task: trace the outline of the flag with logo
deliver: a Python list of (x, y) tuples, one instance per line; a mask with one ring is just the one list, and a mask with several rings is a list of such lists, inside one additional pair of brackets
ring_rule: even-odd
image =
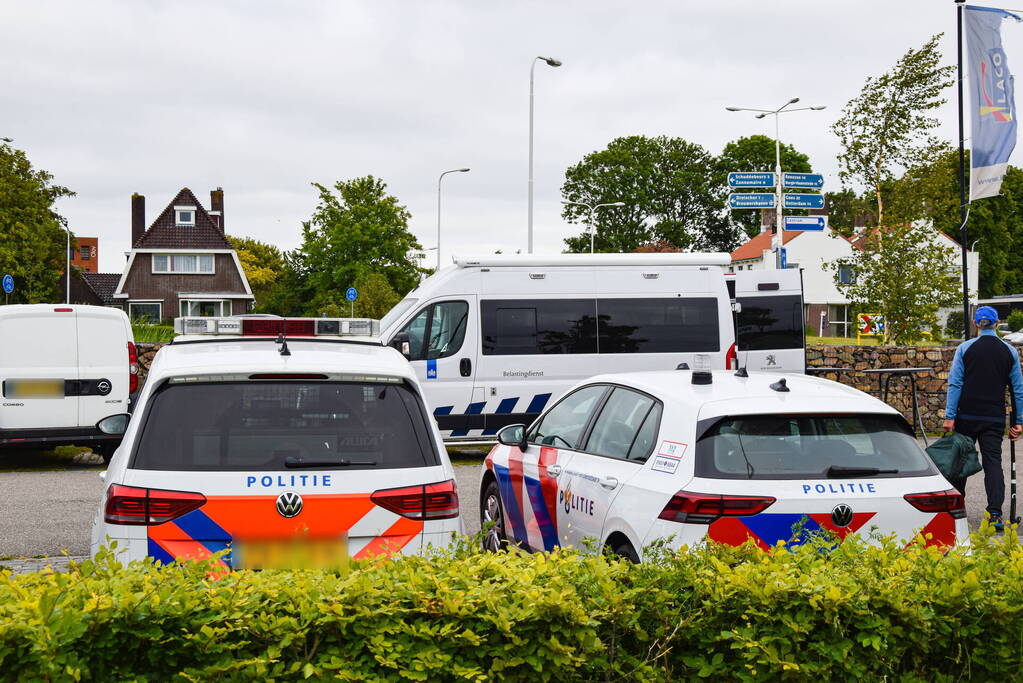
[(967, 43), (972, 111), (970, 200), (998, 196), (1012, 150), (1016, 142), (1016, 125), (1013, 92), (1013, 78), (1010, 74), (1001, 41), (1000, 30), (1001, 22), (1008, 17), (1021, 21), (1019, 16), (1000, 9), (975, 6), (965, 6), (965, 28)]

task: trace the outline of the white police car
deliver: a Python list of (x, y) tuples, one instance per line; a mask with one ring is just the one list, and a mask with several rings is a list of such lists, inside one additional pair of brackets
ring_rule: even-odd
[(112, 416), (99, 425), (109, 432), (124, 431), (124, 438), (105, 474), (105, 494), (92, 527), (92, 553), (114, 539), (126, 560), (149, 557), (166, 564), (181, 558), (204, 559), (222, 549), (231, 550), (222, 563), (235, 569), (341, 565), (350, 557), (361, 558), (416, 553), (430, 546), (446, 546), (462, 528), (453, 472), (438, 431), (427, 410), (414, 371), (400, 353), (367, 336), (343, 336), (371, 332), (372, 321), (330, 319), (182, 318), (175, 322), (180, 335), (156, 355), (133, 415)]
[(514, 424), (502, 430), (482, 469), (481, 522), (494, 522), (483, 543), (492, 550), (511, 542), (539, 552), (559, 546), (583, 546), (591, 538), (597, 546), (639, 561), (647, 544), (665, 538), (672, 549), (711, 539), (728, 545), (751, 541), (762, 548), (805, 541), (813, 532), (828, 531), (843, 539), (855, 533), (869, 540), (890, 533), (907, 542), (923, 530), (931, 544), (949, 546), (969, 537), (963, 498), (939, 473), (917, 443), (903, 417), (890, 406), (851, 387), (812, 377), (683, 370), (596, 376), (576, 386), (529, 427)]

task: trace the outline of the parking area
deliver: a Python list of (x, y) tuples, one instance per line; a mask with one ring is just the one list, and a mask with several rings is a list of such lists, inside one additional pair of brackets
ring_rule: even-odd
[[(0, 471), (0, 552), (0, 564), (21, 571), (29, 571), (51, 564), (56, 568), (67, 565), (62, 555), (66, 551), (72, 558), (83, 558), (88, 555), (91, 524), (102, 494), (101, 467), (71, 464), (64, 469), (52, 469), (44, 471)], [(467, 534), (472, 535), (479, 531), (479, 464), (456, 464), (454, 468), (462, 513)], [(982, 474), (968, 480), (967, 497), (967, 511), (971, 528), (976, 528), (982, 520), (986, 501)], [(1003, 442), (1003, 466), (1006, 476), (1006, 500), (1004, 512), (1009, 514), (1009, 441)]]

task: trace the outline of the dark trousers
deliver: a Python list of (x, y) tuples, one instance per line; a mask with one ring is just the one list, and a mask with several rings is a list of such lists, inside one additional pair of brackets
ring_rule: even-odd
[[(958, 418), (955, 421), (955, 431), (973, 439), (979, 446), (984, 474), (985, 488), (987, 496), (987, 513), (1001, 516), (1005, 493), (1004, 477), (1001, 463), (1002, 441), (1005, 430), (1004, 423), (990, 422)], [(951, 482), (965, 496), (966, 479)]]

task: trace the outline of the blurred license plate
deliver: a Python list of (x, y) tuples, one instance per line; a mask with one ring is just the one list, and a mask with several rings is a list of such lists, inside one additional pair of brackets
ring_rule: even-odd
[(329, 539), (316, 538), (312, 539), (267, 540), (233, 541), (231, 554), (233, 569), (337, 569), (347, 567), (348, 558), (347, 537)]
[(65, 383), (63, 379), (15, 379), (4, 381), (4, 397), (9, 398), (63, 398), (65, 394)]

